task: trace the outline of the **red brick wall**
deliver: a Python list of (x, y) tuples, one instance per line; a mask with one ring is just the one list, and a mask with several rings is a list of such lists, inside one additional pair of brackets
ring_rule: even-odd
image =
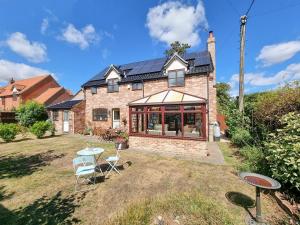
[[(107, 93), (107, 87), (97, 87), (97, 94), (91, 94), (91, 89), (86, 89), (86, 121), (87, 126), (94, 127), (98, 127), (107, 128), (112, 127), (112, 117), (111, 112), (113, 108), (120, 108), (121, 122), (124, 117), (129, 123), (128, 108), (128, 103), (143, 97), (143, 90), (133, 91), (128, 88), (128, 84), (122, 84), (119, 88), (119, 92), (113, 93)], [(207, 99), (207, 81), (209, 84), (210, 104), (211, 108), (209, 112), (210, 114), (210, 123), (216, 122), (216, 106), (213, 105), (216, 104), (216, 94), (215, 89), (213, 86), (213, 80), (209, 80), (206, 75), (199, 75), (195, 76), (186, 76), (185, 83), (185, 87), (176, 87), (172, 88), (172, 89), (184, 92), (190, 94), (205, 98)], [(168, 83), (167, 79), (159, 79), (161, 80), (149, 81), (145, 81), (144, 86), (144, 96), (150, 95), (168, 89)], [(107, 121), (92, 121), (92, 108), (107, 108), (110, 112), (109, 116)], [(128, 130), (128, 122), (126, 128)], [(124, 127), (122, 123), (120, 124)]]
[(71, 110), (72, 110), (74, 116), (72, 117), (74, 118), (72, 122), (73, 122), (74, 132), (75, 133), (83, 133), (85, 129), (85, 108), (86, 104), (85, 101), (83, 101), (73, 107)]

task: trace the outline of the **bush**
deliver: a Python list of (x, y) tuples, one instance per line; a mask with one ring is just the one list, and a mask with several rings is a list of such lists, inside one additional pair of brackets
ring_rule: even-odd
[(268, 171), (266, 167), (266, 161), (264, 153), (262, 149), (252, 146), (245, 146), (239, 150), (239, 152), (243, 159), (244, 168), (248, 168), (246, 170), (253, 172), (263, 173), (263, 174), (267, 175)]
[(277, 131), (268, 135), (270, 136), (269, 140), (265, 144), (267, 148), (268, 154), (267, 159), (269, 163), (273, 177), (277, 179), (284, 184), (292, 189), (296, 189), (300, 192), (300, 113), (288, 113), (287, 115), (283, 116), (280, 120), (282, 127), (281, 129), (277, 129)]
[(16, 119), (18, 120), (19, 124), (26, 127), (30, 127), (31, 126), (38, 121), (43, 121), (47, 120), (48, 116), (46, 111), (44, 105), (31, 101), (30, 101), (22, 105), (17, 109), (16, 114)]
[(50, 122), (46, 121), (38, 121), (40, 122), (36, 122), (30, 129), (31, 132), (38, 138), (42, 138), (45, 134), (47, 131), (51, 131), (52, 125)]
[(0, 136), (5, 142), (9, 142), (15, 139), (16, 136), (18, 132), (17, 125), (15, 124), (0, 124)]
[(232, 143), (239, 147), (242, 147), (250, 144), (252, 139), (251, 135), (250, 135), (249, 131), (243, 128), (237, 128), (232, 135), (231, 139)]

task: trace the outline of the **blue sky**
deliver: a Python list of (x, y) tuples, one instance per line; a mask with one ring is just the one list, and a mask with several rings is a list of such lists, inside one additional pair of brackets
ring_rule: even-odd
[[(217, 80), (231, 83), (234, 95), (238, 87), (237, 76), (239, 65), (239, 19), (249, 6), (252, 0), (217, 0), (149, 1), (130, 0), (126, 1), (68, 0), (64, 1), (58, 0), (30, 0), (26, 1), (6, 0), (0, 0), (0, 82), (4, 83), (13, 76), (17, 79), (25, 78), (45, 72), (53, 73), (58, 80), (60, 84), (76, 92), (82, 84), (109, 64), (119, 64), (148, 59), (162, 56), (169, 43), (176, 40), (190, 43), (193, 47), (188, 51), (200, 51), (206, 49), (207, 30), (213, 30), (217, 41)], [(245, 67), (246, 77), (246, 92), (253, 92), (269, 89), (291, 80), (300, 79), (300, 4), (298, 0), (278, 0), (274, 1), (266, 0), (256, 0), (249, 15), (246, 34), (247, 38)]]

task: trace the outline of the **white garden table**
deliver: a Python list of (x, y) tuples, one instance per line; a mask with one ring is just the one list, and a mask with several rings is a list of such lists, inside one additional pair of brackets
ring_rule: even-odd
[[(78, 156), (92, 156), (96, 159), (95, 160), (96, 165), (98, 165), (98, 161), (102, 154), (105, 150), (102, 148), (96, 147), (98, 148), (86, 148), (79, 151), (77, 153)], [(101, 167), (99, 167), (100, 170), (103, 175), (103, 173)]]

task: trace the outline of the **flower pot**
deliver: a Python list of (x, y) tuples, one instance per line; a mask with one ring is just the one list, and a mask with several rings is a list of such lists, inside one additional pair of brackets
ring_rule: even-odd
[(115, 143), (115, 146), (118, 150), (120, 143), (121, 145), (121, 149), (120, 147), (121, 150), (129, 148), (128, 147), (128, 143), (126, 140), (125, 142)]

